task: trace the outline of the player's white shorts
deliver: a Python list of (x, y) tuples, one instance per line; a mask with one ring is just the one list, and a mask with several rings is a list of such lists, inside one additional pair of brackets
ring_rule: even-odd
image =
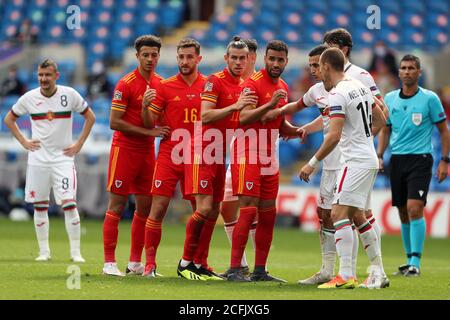
[(224, 196), (223, 201), (237, 201), (239, 200), (238, 196), (235, 196), (233, 195), (232, 184), (231, 165), (229, 165), (226, 173), (225, 188)]
[(72, 163), (63, 163), (65, 164), (55, 165), (51, 167), (44, 167), (33, 165), (28, 165), (26, 174), (25, 201), (30, 203), (45, 201), (49, 201), (50, 190), (52, 187), (56, 203), (59, 205), (65, 200), (76, 199), (76, 188), (77, 186), (75, 165)]
[(336, 186), (337, 187), (335, 195), (334, 194), (333, 204), (345, 205), (355, 207), (364, 210), (368, 210), (370, 207), (371, 192), (379, 169), (364, 169), (346, 166), (344, 166), (338, 174)]
[(331, 209), (333, 201), (336, 183), (338, 174), (339, 174), (340, 170), (328, 170), (324, 169), (322, 172), (320, 184), (320, 188), (318, 200), (318, 207), (325, 209)]

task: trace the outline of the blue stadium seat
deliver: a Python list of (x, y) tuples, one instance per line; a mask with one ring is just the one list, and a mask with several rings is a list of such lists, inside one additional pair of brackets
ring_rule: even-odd
[(353, 33), (353, 41), (358, 44), (357, 45), (358, 49), (363, 48), (372, 48), (376, 40), (372, 31), (373, 30), (369, 30), (366, 28), (357, 28)]
[(402, 24), (403, 28), (404, 27), (423, 28), (425, 23), (424, 19), (424, 15), (422, 15), (416, 12), (410, 11), (405, 11), (407, 12), (403, 12), (401, 16)]
[(387, 26), (392, 29), (398, 28), (400, 26), (400, 22), (399, 15), (392, 11), (383, 11), (383, 13), (381, 16), (381, 25), (383, 26)]
[(432, 1), (428, 1), (427, 4), (428, 9), (444, 14), (448, 14), (450, 5), (448, 1), (444, 0), (434, 0)]
[(411, 1), (411, 3), (403, 3), (403, 9), (405, 10), (412, 11), (420, 15), (425, 16), (426, 12), (426, 10), (425, 1)]
[(448, 32), (447, 34), (446, 29), (436, 28), (429, 28), (426, 32), (425, 39), (426, 37), (426, 44), (425, 49), (426, 49), (431, 52), (433, 52), (441, 48), (449, 43), (448, 36)]
[(348, 13), (341, 11), (333, 11), (327, 18), (329, 24), (331, 23), (332, 25), (337, 27), (348, 28), (350, 23), (350, 17), (351, 17)]
[(281, 23), (280, 23), (282, 27), (286, 25), (286, 24), (291, 27), (300, 28), (302, 24), (303, 20), (303, 19), (302, 15), (298, 12), (294, 12), (286, 10), (284, 10), (281, 16)]
[(163, 28), (172, 29), (179, 26), (181, 24), (183, 17), (185, 7), (183, 2), (179, 0), (170, 0), (164, 3), (162, 8), (160, 12), (161, 16), (161, 25)]
[(344, 12), (348, 14), (352, 12), (353, 8), (352, 2), (351, 1), (347, 1), (343, 0), (345, 1), (330, 1), (329, 4), (328, 9), (327, 7), (326, 13), (331, 12), (339, 11)]
[(382, 1), (378, 4), (380, 7), (383, 16), (386, 13), (384, 12), (389, 11), (398, 15), (399, 14), (401, 13), (402, 8), (399, 1), (393, 0), (389, 1)]
[(298, 28), (289, 27), (283, 28), (282, 28), (280, 33), (281, 35), (281, 40), (283, 40), (289, 46), (298, 47), (299, 45), (302, 41), (301, 34), (302, 33), (298, 31)]
[(449, 26), (449, 20), (448, 15), (434, 11), (427, 14), (426, 21), (427, 28), (448, 28)]

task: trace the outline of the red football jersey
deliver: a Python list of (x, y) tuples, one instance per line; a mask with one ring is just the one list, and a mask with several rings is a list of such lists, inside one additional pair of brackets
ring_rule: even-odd
[[(258, 102), (256, 107), (262, 106), (270, 101), (274, 92), (280, 89), (287, 91), (287, 96), (289, 95), (288, 86), (280, 77), (276, 82), (268, 75), (267, 70), (263, 69), (254, 74), (248, 79), (244, 83), (242, 86), (242, 91), (253, 91), (258, 98)], [(271, 145), (271, 129), (280, 129), (283, 119), (282, 115), (279, 117), (264, 124), (258, 121), (248, 125), (241, 126), (241, 128), (245, 130), (249, 128), (257, 129), (267, 129), (267, 150), (275, 150), (274, 146)], [(275, 107), (275, 108), (279, 108), (288, 103), (287, 98), (281, 99)], [(259, 150), (261, 148), (261, 141), (258, 141)], [(250, 145), (247, 144), (247, 150)]]
[[(226, 67), (224, 70), (209, 76), (204, 88), (201, 99), (204, 101), (208, 101), (216, 103), (215, 109), (219, 109), (224, 108), (236, 103), (242, 91), (240, 78), (237, 79), (231, 75)], [(219, 129), (225, 136), (226, 129), (236, 129), (239, 123), (239, 112), (234, 112), (234, 113), (222, 119), (210, 124), (203, 125), (203, 132), (211, 128)]]
[[(149, 82), (146, 81), (136, 68), (134, 71), (126, 75), (120, 79), (116, 86), (112, 102), (112, 110), (120, 111), (125, 113), (122, 118), (125, 121), (136, 126), (144, 127), (143, 121), (141, 117), (142, 105), (142, 100), (148, 84), (152, 88), (157, 87), (162, 78), (159, 74), (154, 73)], [(150, 137), (139, 135), (126, 134), (120, 131), (115, 131), (113, 137), (113, 144), (121, 147), (137, 149), (145, 149), (154, 148), (154, 137)]]
[[(161, 81), (157, 88), (157, 96), (150, 106), (150, 110), (158, 114), (163, 114), (164, 124), (170, 127), (172, 131), (181, 128), (188, 130), (192, 137), (194, 129), (194, 123), (200, 120), (201, 115), (200, 111), (201, 99), (201, 94), (204, 88), (207, 78), (203, 75), (199, 73), (194, 83), (190, 86), (185, 82), (180, 74)], [(160, 148), (160, 152), (164, 150), (171, 151), (173, 147), (179, 143), (178, 141), (172, 141), (168, 138), (161, 141)]]

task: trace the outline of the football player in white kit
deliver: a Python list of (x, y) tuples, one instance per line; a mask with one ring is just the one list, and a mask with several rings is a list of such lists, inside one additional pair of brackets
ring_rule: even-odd
[[(339, 48), (345, 57), (345, 62), (344, 71), (346, 75), (358, 80), (364, 84), (369, 89), (373, 96), (376, 104), (380, 107), (387, 119), (389, 115), (389, 111), (384, 102), (384, 100), (373, 78), (368, 71), (353, 64), (349, 60), (349, 59), (353, 45), (352, 36), (345, 28), (337, 28), (326, 32), (323, 38), (323, 42), (330, 46)], [(370, 207), (365, 213), (367, 219), (371, 224), (377, 234), (377, 240), (381, 250), (381, 230), (376, 220), (373, 215)], [(353, 264), (354, 272), (356, 272), (356, 264), (359, 242), (355, 240), (354, 244), (353, 257)], [(355, 230), (355, 237), (359, 233)], [(377, 133), (373, 130), (374, 137)]]
[[(324, 159), (317, 208), (317, 212), (320, 224), (320, 242), (322, 257), (322, 265), (320, 270), (309, 278), (298, 281), (299, 284), (304, 285), (321, 284), (327, 282), (333, 278), (336, 255), (336, 249), (334, 241), (334, 227), (331, 218), (331, 209), (335, 185), (338, 172), (343, 167), (343, 162), (339, 148), (337, 147)], [(287, 104), (281, 108), (272, 110), (263, 117), (263, 121), (277, 117), (281, 114), (292, 114), (305, 108), (317, 105), (321, 114), (320, 116), (310, 123), (305, 125), (301, 128), (300, 137), (305, 138), (309, 134), (323, 130), (324, 135), (328, 133), (329, 121), (328, 91), (325, 90), (319, 68), (319, 61), (320, 55), (329, 47), (326, 45), (318, 45), (309, 52), (309, 64), (311, 75), (319, 82), (312, 86), (303, 96), (300, 100)]]
[[(74, 164), (74, 157), (81, 149), (88, 136), (95, 121), (95, 115), (80, 94), (72, 88), (56, 84), (59, 74), (56, 62), (46, 58), (38, 67), (38, 79), (40, 87), (25, 93), (10, 110), (5, 118), (5, 123), (22, 146), (29, 151), (25, 193), (25, 201), (34, 203), (34, 222), (40, 253), (35, 261), (48, 261), (51, 257), (49, 245), (49, 224), (48, 213), (50, 189), (53, 189), (54, 196), (57, 204), (62, 206), (64, 211), (66, 230), (69, 236), (71, 260), (75, 262), (84, 262), (80, 249), (80, 220), (76, 204), (76, 172)], [(76, 142), (72, 142), (72, 112), (77, 112), (83, 115), (85, 122), (82, 132)], [(30, 114), (32, 135), (31, 139), (26, 138), (21, 132), (16, 123), (17, 118), (26, 114)]]
[(354, 288), (356, 284), (352, 263), (352, 254), (354, 238), (350, 220), (353, 220), (358, 227), (361, 239), (371, 264), (369, 278), (364, 287), (371, 288), (383, 288), (389, 286), (389, 282), (383, 270), (380, 248), (377, 242), (377, 236), (371, 225), (366, 219), (364, 213), (369, 208), (371, 191), (378, 171), (379, 163), (373, 142), (372, 127), (372, 120), (375, 127), (379, 128), (383, 127), (385, 120), (384, 114), (376, 104), (372, 95), (366, 86), (359, 81), (345, 75), (344, 71), (345, 57), (338, 48), (329, 48), (320, 56), (320, 71), (325, 88), (329, 93), (328, 102), (330, 106), (330, 122), (329, 131), (319, 149), (309, 162), (300, 171), (300, 179), (309, 182), (309, 176), (325, 157), (339, 144), (345, 163), (338, 176), (331, 214), (335, 229), (335, 243), (340, 262), (339, 272), (336, 277), (318, 287), (322, 289), (337, 288)]

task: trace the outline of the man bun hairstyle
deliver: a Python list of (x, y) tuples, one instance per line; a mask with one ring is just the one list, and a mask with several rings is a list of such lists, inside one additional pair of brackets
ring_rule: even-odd
[(228, 55), (231, 48), (240, 49), (244, 49), (246, 48), (248, 52), (248, 47), (246, 43), (242, 40), (240, 36), (236, 35), (237, 36), (234, 36), (227, 46), (226, 54), (227, 53)]

